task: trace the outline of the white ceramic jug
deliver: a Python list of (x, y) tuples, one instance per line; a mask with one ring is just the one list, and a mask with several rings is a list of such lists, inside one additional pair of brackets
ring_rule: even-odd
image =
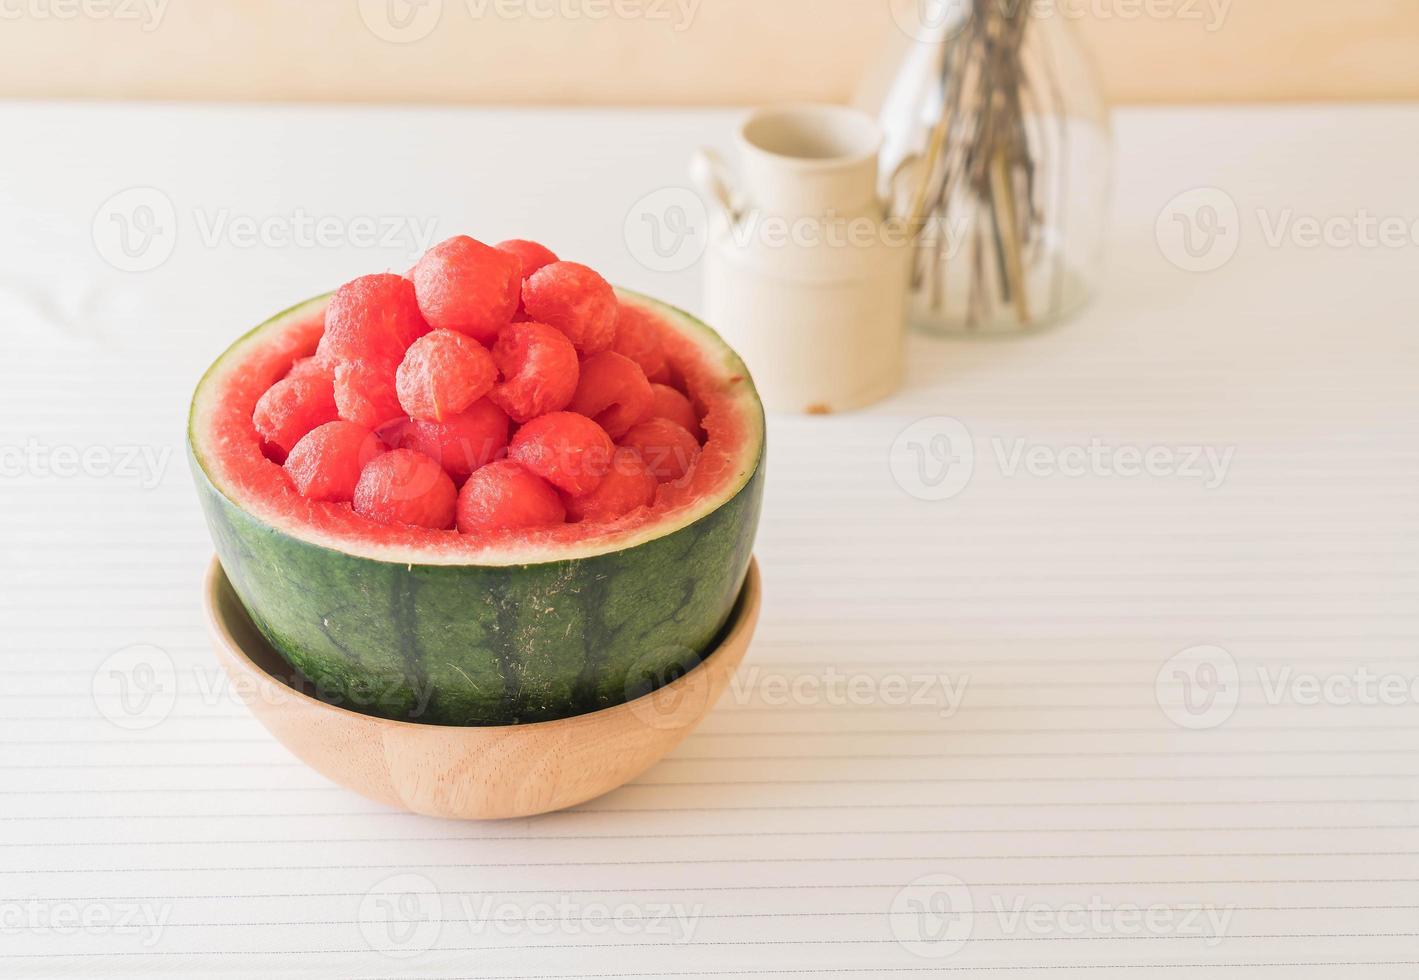
[(896, 390), (901, 378), (911, 237), (904, 223), (894, 216), (897, 183), (905, 168), (892, 176), (886, 197), (880, 192), (877, 159), (882, 137), (874, 120), (859, 111), (837, 106), (801, 105), (757, 110), (742, 123), (737, 138), (739, 178), (710, 150), (701, 150), (691, 167), (694, 179), (721, 207), (711, 220), (710, 246), (706, 258), (706, 312), (709, 321), (745, 358), (770, 411), (821, 413), (858, 409)]

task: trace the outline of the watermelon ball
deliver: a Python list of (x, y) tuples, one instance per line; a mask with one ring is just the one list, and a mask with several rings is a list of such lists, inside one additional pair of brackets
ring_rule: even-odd
[(498, 243), (494, 248), (517, 256), (521, 263), (521, 274), (524, 280), (542, 268), (558, 261), (558, 257), (551, 250), (536, 242), (528, 240), (514, 239)]
[(573, 495), (584, 495), (595, 489), (609, 468), (614, 447), (610, 438), (599, 425), (582, 415), (570, 412), (555, 412), (537, 417), (523, 425), (512, 438), (509, 449), (509, 457), (561, 490)]
[(546, 324), (528, 321), (511, 324), (503, 330), (492, 350), (493, 358), (504, 379), (491, 393), (492, 400), (517, 422), (525, 422), (540, 415), (560, 411), (568, 405), (576, 391), (580, 370), (576, 352), (566, 335)]
[(435, 460), (421, 453), (407, 449), (395, 449), (377, 457), (365, 466), (353, 492), (353, 509), (357, 514), (382, 524), (393, 525), (402, 524), (441, 530), (452, 526), (455, 516), (457, 492), (452, 481)]
[(416, 264), (412, 274), (419, 308), (431, 327), (464, 333), (485, 344), (492, 343), (502, 327), (510, 321), (518, 305), (522, 280), (520, 259), (514, 254), (496, 249), (466, 236), (456, 236), (434, 246)]
[(355, 488), (366, 465), (388, 449), (373, 432), (354, 423), (336, 420), (319, 426), (308, 433), (294, 446), (285, 462), (285, 469), (299, 493), (307, 499), (329, 502), (348, 502), (353, 499)]
[(560, 524), (565, 521), (565, 508), (556, 490), (544, 480), (517, 463), (507, 460), (500, 460), (489, 464), (476, 471), (463, 486), (457, 500), (457, 528), (463, 535), (541, 527)]
[(391, 446), (416, 450), (438, 461), (456, 483), (462, 483), (476, 470), (505, 453), (509, 438), (509, 419), (501, 409), (486, 398), (476, 402), (462, 413), (450, 416), (439, 422), (414, 419), (406, 419), (392, 425), (382, 432)]
[(334, 396), (340, 418), (376, 430), (390, 421), (403, 417), (404, 412), (399, 400), (396, 381), (397, 363), (359, 360), (342, 362), (336, 367), (334, 377)]
[(342, 361), (371, 359), (398, 362), (410, 344), (430, 329), (420, 313), (413, 284), (402, 276), (387, 273), (363, 276), (341, 286), (330, 300), (325, 313), (325, 331), (316, 354), (323, 365), (332, 368)]
[(257, 402), (253, 414), (253, 423), (267, 450), (278, 462), (282, 461), (302, 437), (318, 426), (338, 418), (332, 379), (328, 374), (321, 372), (307, 376), (280, 380), (264, 393)]
[(586, 358), (581, 364), (578, 385), (569, 406), (570, 410), (591, 418), (614, 439), (621, 437), (636, 424), (649, 418), (653, 400), (653, 391), (643, 372), (636, 362), (613, 351), (604, 351)]
[(698, 417), (688, 397), (677, 389), (663, 384), (651, 384), (652, 398), (650, 418), (663, 418), (675, 423), (688, 431), (699, 440), (702, 435)]
[(581, 354), (590, 355), (610, 348), (615, 339), (618, 304), (614, 290), (599, 274), (584, 265), (559, 261), (543, 267), (527, 279), (522, 286), (522, 302), (527, 314), (531, 319), (551, 325), (564, 333)]
[(294, 362), (285, 377), (289, 379), (324, 376), (333, 381), (333, 371), (321, 362), (321, 359), (315, 356), (311, 356), (298, 359)]
[(683, 479), (690, 470), (700, 451), (699, 443), (692, 434), (679, 424), (664, 418), (654, 418), (632, 428), (620, 442), (621, 446), (637, 452), (660, 482), (674, 482)]
[(605, 522), (614, 520), (640, 507), (650, 506), (654, 501), (659, 481), (635, 450), (619, 449), (614, 453), (611, 467), (594, 490), (581, 496), (563, 495), (567, 518), (571, 522)]
[(650, 313), (636, 306), (621, 304), (619, 308), (613, 350), (637, 362), (649, 380), (662, 383), (670, 381), (670, 373), (666, 356), (657, 328)]
[(437, 421), (461, 412), (486, 395), (497, 381), (498, 370), (491, 353), (475, 340), (454, 331), (439, 329), (428, 334), (411, 344), (397, 371), (396, 380), (398, 399), (405, 412), (412, 418)]

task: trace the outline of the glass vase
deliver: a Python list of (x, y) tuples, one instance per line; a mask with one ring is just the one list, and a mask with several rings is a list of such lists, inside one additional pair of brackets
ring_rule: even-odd
[(890, 0), (895, 29), (886, 55), (860, 91), (858, 106), (876, 114), (886, 135), (881, 168), (891, 174), (905, 163), (914, 179), (906, 216), (918, 233), (913, 259), (911, 315), (915, 327), (933, 333), (1008, 334), (1043, 328), (1074, 312), (1088, 300), (1099, 274), (1111, 176), (1112, 144), (1107, 108), (1089, 59), (1069, 23), (1070, 5), (1036, 0)]

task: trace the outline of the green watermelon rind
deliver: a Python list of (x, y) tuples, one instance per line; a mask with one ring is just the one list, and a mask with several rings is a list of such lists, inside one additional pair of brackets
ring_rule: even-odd
[[(396, 562), (317, 542), (236, 502), (214, 482), (203, 462), (194, 409), (189, 425), (189, 457), (199, 497), (223, 568), (257, 628), (331, 703), (381, 717), (448, 725), (501, 725), (558, 719), (600, 709), (640, 696), (690, 670), (713, 645), (733, 610), (747, 571), (762, 502), (764, 444), (762, 411), (741, 362), (708, 327), (683, 312), (655, 303), (680, 324), (711, 336), (746, 380), (756, 415), (748, 437), (757, 444), (745, 479), (700, 517), (651, 527), (618, 547), (563, 559), (455, 564), (442, 554), (427, 563), (406, 555)], [(218, 363), (241, 349), (264, 329), (311, 306), (301, 303), (239, 340)]]

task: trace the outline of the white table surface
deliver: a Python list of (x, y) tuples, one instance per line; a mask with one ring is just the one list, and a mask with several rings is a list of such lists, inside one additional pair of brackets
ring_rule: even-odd
[[(622, 232), (648, 193), (684, 185), (684, 159), (700, 141), (726, 142), (733, 113), (4, 105), (0, 166), (0, 602), (0, 976), (433, 976), (884, 975), (988, 966), (1009, 976), (1413, 977), (1419, 955), (1419, 727), (1412, 685), (1392, 704), (1366, 704), (1335, 686), (1310, 705), (1296, 675), (1344, 681), (1364, 669), (1403, 686), (1419, 675), (1419, 446), (1419, 245), (1408, 226), (1418, 218), (1419, 107), (1156, 110), (1119, 112), (1117, 186), (1107, 270), (1098, 301), (1072, 322), (1035, 338), (995, 342), (913, 340), (907, 389), (861, 416), (771, 420), (770, 486), (758, 551), (769, 593), (744, 681), (676, 755), (631, 786), (573, 813), (486, 827), (397, 815), (327, 784), (277, 746), (223, 687), (202, 633), (196, 591), (210, 548), (182, 457), (185, 402), (200, 371), (236, 334), (295, 301), (363, 272), (405, 267), (418, 243), (363, 247), (347, 238), (355, 217), (409, 216), (446, 234), (537, 238), (630, 286), (696, 308), (699, 269), (655, 273), (638, 261)], [(456, 910), (492, 894), (515, 912), (544, 899), (695, 911), (693, 931), (478, 929)], [(1011, 447), (1094, 445), (1227, 458), (1220, 485), (1188, 472), (1134, 477), (1099, 468), (1078, 476), (1009, 469)], [(1242, 680), (1240, 706), (1199, 731), (1178, 726), (1156, 682), (1176, 652), (1219, 646)], [(974, 476), (957, 496), (934, 502), (900, 468), (903, 430), (933, 415), (953, 418), (973, 439)], [(434, 882), (445, 905), (433, 939), (390, 959), (370, 942), (369, 890), (404, 872)], [(944, 874), (970, 891), (971, 938), (934, 959), (903, 936), (902, 886)], [(1178, 194), (1182, 203), (1237, 207), (1215, 247), (1236, 253), (1212, 272), (1180, 268), (1164, 254)], [(244, 244), (228, 222), (289, 230), (302, 215), (339, 219), (336, 245)], [(113, 666), (169, 663), (177, 694), (127, 712)], [(150, 251), (114, 253), (113, 214), (158, 204)], [(902, 703), (889, 680), (960, 684), (962, 702)], [(1193, 933), (1175, 916), (1188, 907), (1229, 911), (1222, 936)], [(863, 699), (828, 694), (828, 677), (864, 678)], [(1161, 909), (1162, 923), (1129, 930), (1129, 906)], [(1395, 239), (1371, 245), (1365, 229), (1383, 217)], [(161, 919), (160, 929), (117, 927), (130, 914)], [(1307, 242), (1308, 221), (1327, 222), (1329, 242)], [(1073, 907), (1105, 910), (1071, 929)], [(1034, 925), (1010, 912), (1041, 907)]]

